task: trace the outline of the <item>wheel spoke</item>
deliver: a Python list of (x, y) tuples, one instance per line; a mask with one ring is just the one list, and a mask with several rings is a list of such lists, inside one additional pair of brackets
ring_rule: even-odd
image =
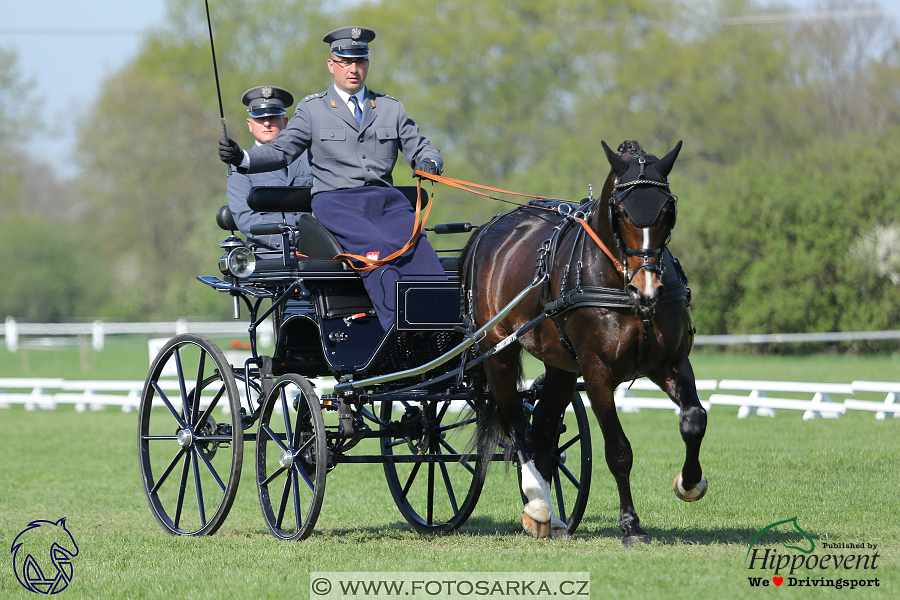
[(559, 446), (558, 451), (560, 453), (566, 450), (570, 447), (575, 443), (580, 440), (581, 437), (579, 433), (571, 439), (562, 446)]
[(186, 428), (187, 425), (171, 403), (156, 381), (153, 381), (152, 384), (155, 390), (181, 428)]
[(177, 453), (150, 491), (151, 494), (155, 494), (165, 481), (177, 463), (185, 452), (185, 448), (180, 447)]
[(559, 463), (558, 468), (575, 487), (576, 489), (580, 489), (581, 486), (579, 481), (571, 472), (565, 465)]
[(440, 467), (443, 479), (454, 514), (459, 511), (454, 492), (447, 468), (446, 463), (440, 463)]
[(206, 422), (210, 415), (217, 405), (222, 396), (226, 390), (224, 383), (217, 392), (210, 404), (201, 416), (194, 425), (196, 427), (200, 423)]
[(290, 415), (288, 407), (285, 389), (282, 387), (280, 390), (280, 403), (281, 403), (287, 440), (292, 440), (293, 436), (291, 428), (290, 419)]
[(202, 389), (203, 375), (205, 364), (206, 351), (201, 350), (198, 362), (198, 367), (195, 385), (193, 392), (193, 408), (191, 416), (191, 423), (195, 425), (199, 422), (194, 419), (198, 416), (200, 403), (200, 394)]
[(450, 401), (444, 401), (440, 410), (436, 415), (434, 419), (434, 423), (440, 424), (450, 405)]
[[(440, 439), (440, 444), (446, 448), (450, 453), (456, 455), (460, 455), (445, 439)], [(460, 461), (458, 464), (462, 465), (465, 468), (473, 475), (475, 474), (475, 470), (473, 466), (469, 464), (469, 461)]]
[(191, 457), (191, 453), (187, 452), (185, 454), (185, 461), (181, 478), (178, 496), (176, 503), (176, 512), (174, 520), (174, 524), (175, 528), (178, 528), (182, 510), (188, 475), (190, 469)]
[(439, 430), (442, 432), (447, 431), (468, 425), (476, 423), (477, 419), (476, 417), (474, 417), (461, 421), (455, 422), (449, 425), (439, 427)]
[(305, 482), (311, 491), (315, 492), (315, 485), (310, 479), (303, 468), (302, 470), (295, 462), (295, 469), (294, 469)]
[[(194, 460), (192, 461), (198, 507), (201, 523), (201, 527), (205, 527), (206, 523), (205, 508), (200, 477), (199, 462), (196, 456), (194, 456)], [(191, 450), (193, 450), (192, 454), (196, 454), (197, 450), (196, 446)]]
[(307, 423), (309, 418), (310, 410), (306, 402), (303, 402), (298, 405), (293, 434), (289, 439), (292, 439), (291, 445), (295, 447), (300, 441), (300, 434), (303, 428), (302, 425)]
[(285, 477), (285, 481), (279, 506), (279, 511), (276, 519), (275, 526), (279, 529), (281, 529), (289, 495), (291, 479), (290, 474)]
[(206, 455), (204, 451), (200, 448), (196, 447), (197, 454), (203, 462), (214, 479), (223, 492), (225, 492), (226, 488), (220, 477)]
[(286, 470), (286, 467), (280, 467), (275, 471), (260, 484), (263, 487), (268, 487), (268, 484), (278, 477), (282, 473)]
[(189, 411), (186, 386), (180, 352), (180, 348), (176, 347), (174, 353), (178, 380), (183, 406), (183, 411), (182, 415), (185, 420), (189, 420), (190, 411)]
[(434, 504), (434, 463), (428, 463), (428, 474), (427, 497), (427, 524), (431, 526), (433, 522)]
[(403, 489), (402, 497), (406, 498), (420, 467), (424, 463), (419, 462), (414, 464), (414, 466), (410, 473), (410, 475)]
[(271, 430), (266, 423), (261, 424), (261, 429), (266, 432), (272, 441), (283, 451), (287, 451), (288, 447), (279, 439), (278, 435)]
[(552, 477), (555, 488), (560, 519), (564, 522), (567, 522), (565, 507), (565, 501), (563, 496), (560, 478), (558, 469), (553, 469), (553, 473)]
[(297, 475), (298, 469), (292, 469), (290, 479), (293, 490), (293, 500), (295, 515), (295, 520), (296, 528), (298, 532), (302, 529), (302, 514), (299, 495), (300, 495), (299, 483)]

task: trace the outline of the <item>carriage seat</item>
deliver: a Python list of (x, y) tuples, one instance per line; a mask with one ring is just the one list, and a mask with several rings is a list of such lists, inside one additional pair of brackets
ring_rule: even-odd
[[(258, 212), (303, 212), (299, 221), (296, 250), (308, 257), (299, 261), (299, 270), (310, 270), (329, 271), (350, 269), (345, 261), (333, 260), (334, 256), (345, 253), (339, 242), (310, 214), (312, 210), (311, 203), (312, 197), (310, 188), (286, 187), (253, 187), (248, 194), (247, 201), (250, 208)], [(398, 186), (394, 188), (403, 193), (414, 207), (419, 189), (415, 186)], [(449, 256), (439, 258), (445, 271), (454, 272), (458, 271), (458, 258)], [(423, 205), (428, 202), (427, 191), (421, 189), (421, 201)]]

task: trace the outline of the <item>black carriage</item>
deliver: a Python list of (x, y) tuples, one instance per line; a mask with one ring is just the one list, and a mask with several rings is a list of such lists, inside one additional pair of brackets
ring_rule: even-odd
[[(221, 245), (220, 276), (197, 277), (201, 282), (233, 297), (235, 319), (247, 308), (252, 355), (241, 364), (230, 364), (222, 350), (203, 335), (175, 335), (160, 351), (150, 369), (140, 403), (138, 440), (141, 475), (152, 513), (163, 529), (175, 535), (211, 535), (222, 525), (232, 505), (241, 475), (245, 442), (252, 442), (259, 499), (268, 530), (278, 538), (297, 540), (310, 536), (320, 511), (328, 472), (341, 463), (382, 463), (390, 493), (405, 519), (419, 532), (450, 532), (460, 527), (472, 513), (481, 492), (489, 462), (503, 459), (503, 447), (479, 453), (471, 444), (487, 391), (476, 363), (477, 334), (460, 327), (457, 256), (441, 256), (448, 282), (398, 281), (395, 325), (385, 333), (380, 325), (358, 274), (336, 256), (344, 250), (311, 214), (303, 214), (296, 229), (279, 222), (255, 227), (254, 235), (281, 235), (281, 251), (252, 251), (234, 233), (236, 228), (227, 206), (217, 213), (217, 224), (231, 234)], [(574, 532), (583, 514), (590, 485), (591, 457), (589, 425), (580, 395), (571, 400), (576, 428), (561, 423), (551, 485), (557, 513)], [(308, 188), (253, 188), (247, 201), (259, 212), (310, 212)], [(273, 356), (258, 354), (256, 334), (270, 316), (275, 327)], [(527, 412), (541, 399), (540, 381), (520, 394)], [(436, 225), (433, 233), (462, 233), (473, 229), (470, 224)], [(357, 447), (365, 439), (378, 439), (380, 454), (360, 454)], [(316, 390), (313, 379), (335, 378), (334, 390)], [(398, 188), (415, 204), (420, 191), (415, 186)], [(577, 455), (579, 460), (567, 462), (567, 454)]]

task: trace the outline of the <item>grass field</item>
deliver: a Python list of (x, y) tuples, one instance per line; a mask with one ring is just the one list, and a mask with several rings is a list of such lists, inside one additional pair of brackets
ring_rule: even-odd
[[(247, 444), (242, 482), (232, 511), (219, 533), (209, 538), (174, 538), (163, 533), (151, 515), (138, 476), (135, 414), (116, 411), (77, 413), (70, 407), (26, 413), (20, 406), (0, 411), (0, 436), (4, 459), (0, 465), (0, 539), (8, 545), (31, 520), (65, 518), (80, 550), (71, 584), (60, 598), (307, 598), (310, 571), (426, 572), (469, 571), (590, 571), (592, 598), (757, 598), (768, 593), (800, 598), (834, 597), (849, 592), (855, 598), (896, 598), (900, 580), (900, 419), (876, 421), (873, 414), (850, 412), (838, 420), (801, 421), (799, 413), (782, 411), (776, 419), (736, 419), (736, 409), (717, 406), (711, 412), (701, 460), (712, 487), (702, 502), (680, 503), (670, 488), (683, 460), (683, 447), (672, 410), (619, 415), (634, 448), (633, 495), (642, 524), (654, 539), (652, 546), (624, 549), (617, 526), (618, 502), (613, 481), (603, 461), (600, 429), (594, 424), (594, 473), (590, 500), (583, 523), (572, 540), (534, 540), (521, 533), (515, 473), (495, 464), (474, 514), (457, 534), (424, 537), (412, 531), (393, 503), (380, 465), (339, 465), (328, 477), (324, 507), (312, 538), (300, 543), (278, 542), (266, 532), (253, 483), (253, 447)], [(803, 577), (879, 578), (880, 587), (859, 589), (750, 587), (747, 576), (767, 573), (748, 570), (747, 550), (755, 535), (766, 525), (794, 517), (823, 554), (822, 543), (866, 543), (879, 545), (877, 571), (804, 570)], [(850, 382), (854, 379), (898, 380), (900, 363), (890, 357), (819, 356), (782, 358), (698, 352), (693, 358), (698, 377)], [(87, 367), (77, 347), (59, 351), (26, 350), (29, 373), (22, 373), (23, 355), (9, 354), (0, 366), (0, 376), (51, 376), (75, 379), (144, 379), (148, 359), (145, 342), (109, 345), (115, 352), (87, 353)], [(0, 570), (0, 598), (32, 597), (16, 581), (9, 558)], [(788, 554), (781, 544), (800, 545), (801, 536), (781, 526), (766, 546)]]

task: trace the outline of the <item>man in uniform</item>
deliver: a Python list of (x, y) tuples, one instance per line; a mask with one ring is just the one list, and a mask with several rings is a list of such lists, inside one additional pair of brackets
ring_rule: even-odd
[[(250, 209), (247, 203), (247, 195), (252, 187), (281, 186), (312, 187), (313, 179), (307, 155), (305, 151), (286, 167), (279, 170), (249, 174), (232, 171), (227, 184), (228, 203), (237, 226), (246, 237), (248, 245), (254, 244), (261, 249), (281, 250), (282, 239), (280, 235), (257, 237), (250, 234), (251, 225), (282, 222), (282, 213), (259, 213)], [(249, 130), (255, 139), (255, 147), (270, 143), (289, 123), (285, 110), (293, 104), (293, 96), (283, 88), (272, 86), (259, 86), (247, 90), (242, 97), (243, 104), (247, 106), (249, 115), (247, 122)], [(289, 225), (296, 226), (301, 213), (293, 213), (283, 215)]]
[[(402, 248), (413, 231), (415, 216), (408, 200), (392, 186), (392, 172), (399, 150), (414, 169), (439, 175), (443, 165), (440, 152), (420, 133), (415, 122), (407, 116), (403, 104), (390, 96), (373, 92), (365, 87), (369, 64), (369, 44), (375, 37), (374, 31), (360, 27), (346, 27), (329, 32), (322, 40), (330, 45), (331, 53), (327, 65), (334, 82), (325, 92), (308, 96), (299, 103), (289, 125), (270, 143), (244, 151), (228, 137), (219, 140), (220, 159), (250, 174), (282, 168), (307, 150), (314, 177), (312, 206), (314, 215), (338, 240), (348, 253), (378, 261)], [(361, 274), (382, 326), (386, 331), (394, 321), (395, 283), (400, 277), (419, 280), (437, 280), (446, 278), (437, 256), (423, 232), (408, 251), (392, 262)]]

